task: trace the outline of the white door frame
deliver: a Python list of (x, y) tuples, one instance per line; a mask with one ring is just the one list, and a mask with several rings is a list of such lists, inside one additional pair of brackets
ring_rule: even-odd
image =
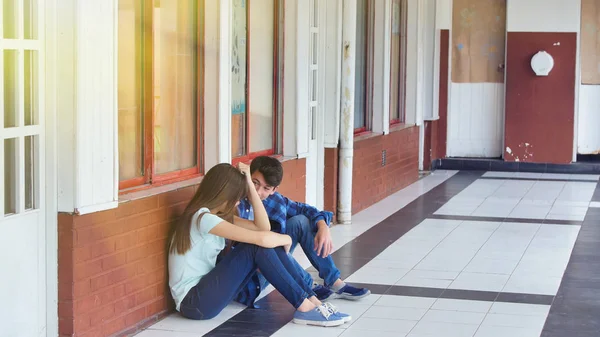
[(308, 0), (307, 3), (309, 10), (309, 46), (310, 51), (308, 69), (309, 74), (308, 77), (309, 86), (308, 95), (308, 107), (309, 128), (308, 133), (309, 153), (306, 160), (306, 202), (320, 209), (324, 208), (324, 129), (323, 92), (325, 78), (325, 74), (321, 66), (324, 62), (325, 52), (325, 35), (322, 31), (326, 24), (326, 5), (324, 1), (314, 0)]

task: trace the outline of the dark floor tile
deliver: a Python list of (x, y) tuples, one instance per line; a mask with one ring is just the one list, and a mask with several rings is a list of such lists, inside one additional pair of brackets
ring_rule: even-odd
[(380, 295), (386, 294), (393, 286), (391, 285), (370, 284), (359, 283), (351, 283), (353, 287), (354, 286), (360, 288), (366, 288), (370, 290), (371, 294)]
[(517, 162), (508, 162), (501, 160), (492, 160), (490, 163), (490, 171), (503, 171), (514, 172), (518, 171), (519, 167), (519, 163)]
[(544, 305), (552, 305), (554, 298), (554, 296), (548, 295), (524, 294), (518, 293), (500, 293), (496, 300), (498, 302), (535, 304)]
[(547, 164), (543, 163), (528, 163), (523, 162), (519, 163), (519, 172), (526, 172), (541, 173), (545, 173), (547, 168)]
[(441, 294), (440, 298), (451, 299), (467, 300), (480, 301), (494, 301), (498, 296), (498, 292), (477, 291), (471, 290), (447, 289)]
[(571, 261), (568, 265), (567, 269), (565, 273), (564, 279), (570, 279), (593, 280), (600, 280), (600, 261), (589, 262), (585, 263), (581, 262), (575, 262)]
[(463, 161), (463, 170), (474, 170), (485, 171), (489, 171), (491, 167), (491, 160), (466, 159), (464, 160)]
[[(540, 222), (546, 224), (563, 225), (570, 225), (581, 226), (583, 223), (583, 221), (569, 220), (559, 220), (545, 219)], [(524, 222), (528, 219), (522, 219), (523, 221), (518, 221), (520, 222)], [(538, 221), (537, 219), (533, 219), (533, 220)]]
[(440, 298), (445, 289), (435, 288), (412, 287), (406, 286), (392, 286), (386, 293), (387, 295), (404, 296), (421, 297), (436, 298)]
[(441, 159), (439, 169), (448, 170), (462, 170), (463, 168), (463, 160), (457, 159)]
[(550, 331), (543, 331), (543, 332), (540, 337), (598, 337), (599, 333), (598, 331), (570, 331), (564, 330), (560, 329), (562, 330)]
[(583, 331), (600, 331), (600, 316), (596, 316), (595, 313), (586, 314), (582, 313), (557, 313), (551, 311), (548, 317), (544, 328), (551, 331), (556, 330)]

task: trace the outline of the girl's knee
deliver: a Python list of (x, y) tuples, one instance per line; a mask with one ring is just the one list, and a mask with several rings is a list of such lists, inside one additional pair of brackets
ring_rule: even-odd
[(208, 309), (208, 310), (202, 308), (192, 307), (183, 307), (183, 305), (180, 309), (180, 313), (183, 317), (194, 320), (208, 320), (215, 317), (220, 313), (217, 311)]

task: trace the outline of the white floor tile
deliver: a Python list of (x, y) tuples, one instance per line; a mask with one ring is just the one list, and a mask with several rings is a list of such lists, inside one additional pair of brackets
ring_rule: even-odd
[(516, 174), (516, 172), (500, 172), (490, 171), (492, 172), (487, 172), (483, 174), (483, 177), (506, 178), (511, 178), (515, 176)]
[(551, 206), (535, 205), (520, 204), (516, 206), (508, 216), (510, 218), (538, 219), (545, 219), (549, 212), (550, 212)]
[(506, 284), (509, 278), (509, 275), (493, 274), (485, 274), (462, 272), (458, 277), (448, 288), (453, 289), (477, 290), (486, 291), (501, 291)]
[(420, 321), (414, 328), (408, 336), (421, 336), (442, 337), (440, 336), (449, 337), (472, 337), (476, 331), (479, 325), (463, 324), (450, 323), (438, 322), (430, 322)]
[(558, 291), (561, 281), (561, 277), (544, 276), (537, 274), (513, 274), (502, 291), (506, 292), (551, 295), (556, 295)]
[(560, 220), (579, 221), (583, 221), (585, 217), (584, 215), (569, 215), (561, 214), (549, 213), (546, 218), (548, 220)]
[(421, 322), (438, 322), (447, 323), (466, 324), (479, 325), (483, 320), (485, 316), (485, 313), (458, 311), (431, 310), (429, 310), (422, 319)]
[(469, 312), (486, 313), (489, 311), (493, 303), (484, 301), (459, 300), (453, 299), (437, 299), (432, 307), (433, 309), (449, 311)]
[(546, 317), (542, 316), (529, 316), (519, 315), (497, 314), (488, 314), (483, 321), (482, 326), (498, 326), (511, 327), (533, 329), (542, 330), (546, 320)]
[(600, 175), (582, 174), (571, 174), (569, 178), (571, 180), (584, 180), (597, 181), (600, 179)]
[(477, 255), (473, 259), (467, 266), (464, 270), (466, 272), (476, 273), (493, 274), (499, 274), (508, 275), (512, 274), (518, 263), (518, 260), (497, 259), (493, 259), (484, 257)]
[[(344, 337), (363, 337), (368, 336), (373, 334), (373, 331), (356, 329), (355, 329), (351, 327), (339, 336)], [(377, 337), (405, 337), (408, 335), (404, 334), (399, 334), (395, 332), (394, 332), (377, 331)]]
[(150, 327), (151, 329), (172, 331), (196, 333), (206, 333), (212, 330), (243, 310), (243, 306), (235, 304), (236, 305), (231, 305), (222, 312), (215, 318), (208, 320), (193, 320), (185, 318), (177, 313), (172, 314), (160, 321)]
[(363, 317), (375, 318), (388, 319), (397, 319), (402, 320), (417, 321), (421, 319), (427, 313), (427, 309), (416, 308), (394, 307), (373, 306), (366, 311), (362, 316)]
[(137, 337), (197, 337), (200, 335), (197, 333), (185, 332), (175, 331), (157, 330), (151, 329), (147, 329), (135, 335)]
[(411, 308), (430, 309), (437, 299), (432, 298), (418, 297), (402, 296), (382, 295), (380, 299), (376, 302), (375, 302), (374, 306), (389, 307)]
[(541, 333), (541, 330), (535, 329), (531, 329), (508, 327), (486, 326), (481, 326), (477, 332), (474, 337), (508, 337), (506, 336), (515, 337), (539, 337)]
[(347, 282), (368, 283), (375, 284), (394, 285), (409, 271), (406, 269), (380, 268), (365, 266), (356, 272), (346, 279)]
[(545, 317), (549, 314), (550, 306), (546, 305), (521, 304), (517, 303), (511, 303), (495, 302), (490, 309), (490, 313), (495, 314), (503, 314), (522, 315), (541, 316)]
[(414, 328), (418, 321), (399, 320), (393, 319), (384, 319), (376, 318), (362, 317), (357, 320), (351, 325), (351, 329), (365, 330), (373, 332), (396, 332), (400, 334), (407, 334)]
[(452, 280), (431, 279), (427, 278), (407, 277), (406, 276), (396, 283), (396, 285), (403, 286), (421, 287), (436, 288), (447, 289), (452, 282)]

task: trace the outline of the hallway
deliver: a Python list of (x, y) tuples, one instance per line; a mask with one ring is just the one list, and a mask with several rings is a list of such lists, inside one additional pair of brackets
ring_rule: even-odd
[[(492, 337), (520, 337), (597, 336), (600, 329), (600, 266), (597, 261), (600, 256), (600, 192), (597, 176), (586, 175), (453, 171), (437, 171), (354, 216), (352, 225), (331, 228), (335, 246), (334, 259), (347, 281), (369, 287), (374, 294), (359, 302), (332, 300), (339, 308), (353, 316), (353, 321), (342, 328), (317, 328), (290, 324), (292, 309), (276, 291), (266, 295), (261, 309), (246, 309), (233, 303), (215, 319), (208, 321), (189, 321), (174, 313), (136, 336), (142, 337), (165, 336), (304, 336), (308, 335), (353, 337), (375, 333), (379, 336)], [(301, 264), (314, 272), (299, 248), (295, 254)]]

